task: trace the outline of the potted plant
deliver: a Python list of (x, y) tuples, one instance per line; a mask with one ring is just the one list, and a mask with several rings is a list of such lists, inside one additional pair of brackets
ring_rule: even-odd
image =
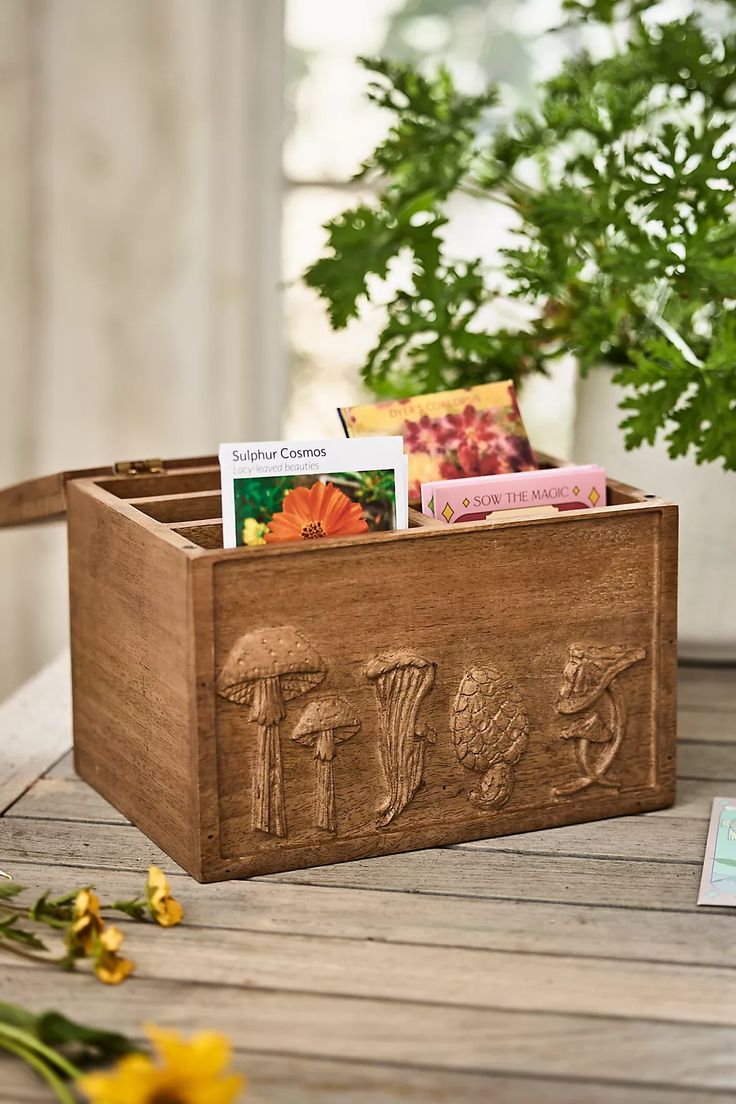
[[(609, 26), (612, 49), (601, 58), (584, 51), (561, 61), (559, 74), (539, 87), (536, 110), (517, 112), (503, 127), (489, 127), (488, 112), (499, 100), (496, 86), (477, 96), (460, 93), (446, 69), (428, 77), (413, 66), (384, 60), (362, 60), (372, 77), (367, 96), (393, 116), (386, 137), (364, 163), (357, 176), (375, 189), (375, 200), (360, 203), (327, 224), (327, 252), (306, 271), (305, 280), (325, 299), (333, 328), (346, 326), (365, 304), (382, 305), (386, 321), (363, 367), (364, 382), (378, 396), (402, 396), (446, 388), (546, 371), (557, 358), (573, 354), (582, 379), (574, 460), (597, 460), (620, 476), (680, 501), (682, 510), (681, 638), (693, 656), (712, 648), (736, 657), (735, 588), (725, 580), (736, 555), (736, 237), (736, 20), (733, 4), (703, 3), (687, 18), (658, 22), (655, 0), (563, 0), (568, 21)], [(448, 254), (444, 236), (449, 201), (462, 192), (486, 201), (488, 219), (496, 204), (512, 209), (515, 238), (492, 271), (478, 258), (458, 260)], [(510, 297), (525, 301), (526, 317), (520, 328), (484, 325), (487, 304)], [(625, 464), (619, 441), (628, 449), (648, 449)], [(704, 541), (709, 551), (707, 572), (700, 567)], [(707, 500), (706, 517), (697, 509)]]

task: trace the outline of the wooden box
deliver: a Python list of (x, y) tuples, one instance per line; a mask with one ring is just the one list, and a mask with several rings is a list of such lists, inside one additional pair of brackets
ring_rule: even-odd
[(104, 472), (66, 473), (9, 489), (0, 495), (0, 520), (9, 525), (68, 511), (75, 761), (78, 773), (198, 880), (213, 881), (498, 836), (664, 807), (674, 800), (677, 507), (610, 480), (606, 508), (446, 527), (415, 515), (409, 531), (251, 549), (221, 549), (219, 471), (214, 459), (119, 465)]

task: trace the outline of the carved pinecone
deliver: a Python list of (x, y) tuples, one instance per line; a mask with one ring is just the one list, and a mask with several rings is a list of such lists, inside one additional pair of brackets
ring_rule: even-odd
[(502, 760), (510, 764), (516, 763), (526, 748), (529, 730), (527, 713), (518, 689), (492, 665), (469, 669), (462, 678), (450, 715), (451, 735), (457, 759), (466, 769), (481, 772), (488, 770), (492, 763)]

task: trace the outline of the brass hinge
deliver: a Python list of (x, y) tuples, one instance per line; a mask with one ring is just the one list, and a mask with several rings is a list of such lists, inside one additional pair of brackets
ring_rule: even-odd
[(120, 461), (113, 464), (113, 471), (115, 475), (133, 476), (143, 474), (156, 474), (164, 472), (164, 467), (162, 459), (151, 459), (127, 461)]

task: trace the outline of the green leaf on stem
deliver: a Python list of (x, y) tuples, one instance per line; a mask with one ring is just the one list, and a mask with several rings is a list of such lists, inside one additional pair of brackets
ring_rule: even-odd
[(0, 943), (4, 940), (34, 950), (47, 951), (48, 949), (41, 939), (35, 933), (16, 925), (23, 920), (20, 915), (14, 915), (0, 922)]

